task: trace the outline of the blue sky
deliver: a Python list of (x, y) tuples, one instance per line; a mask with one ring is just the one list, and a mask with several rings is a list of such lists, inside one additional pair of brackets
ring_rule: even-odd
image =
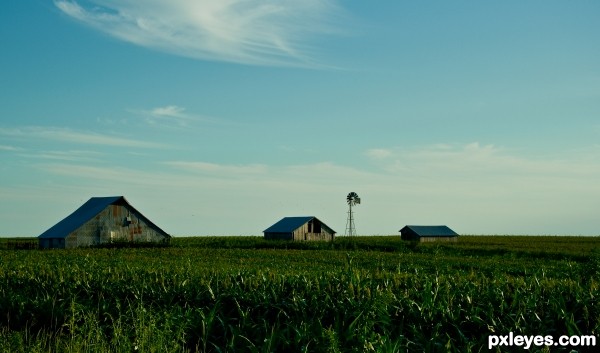
[(344, 234), (347, 214), (346, 195), (354, 190), (363, 202), (354, 209), (358, 234), (396, 234), (405, 224), (446, 224), (461, 234), (548, 234), (599, 235), (600, 227), (600, 3), (596, 1), (409, 1), (387, 1), (376, 5), (363, 1), (299, 0), (282, 1), (34, 0), (0, 4), (0, 236), (37, 236), (94, 196), (123, 195), (140, 211), (172, 235), (257, 235), (284, 216), (315, 215), (339, 233)]

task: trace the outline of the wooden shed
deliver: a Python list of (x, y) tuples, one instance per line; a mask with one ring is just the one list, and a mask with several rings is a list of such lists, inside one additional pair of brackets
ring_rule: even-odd
[(444, 241), (457, 241), (458, 237), (458, 234), (448, 227), (444, 225), (432, 226), (421, 226), (407, 225), (400, 230), (402, 240), (413, 241), (425, 242)]
[(168, 242), (171, 237), (132, 206), (128, 202), (122, 195), (112, 197), (93, 197), (64, 219), (43, 233), (38, 238), (40, 248), (69, 248), (82, 247), (115, 242), (142, 242), (161, 243)]
[(263, 231), (265, 239), (294, 240), (295, 241), (333, 241), (336, 232), (329, 227), (314, 216), (306, 216), (304, 217), (285, 217), (270, 227)]

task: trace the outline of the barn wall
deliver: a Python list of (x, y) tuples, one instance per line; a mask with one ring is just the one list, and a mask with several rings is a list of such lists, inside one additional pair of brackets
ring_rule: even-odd
[(413, 241), (420, 241), (420, 237), (415, 233), (409, 230), (404, 230), (401, 234), (401, 238), (402, 240)]
[(305, 235), (308, 231), (308, 227), (306, 223), (295, 230), (293, 232), (293, 237), (292, 237), (294, 241), (300, 241), (307, 240), (305, 237)]
[(39, 246), (41, 249), (60, 248), (65, 248), (66, 244), (64, 239), (62, 238), (41, 238), (43, 239), (39, 239)]
[(40, 238), (42, 239), (39, 239), (39, 247), (42, 249), (48, 249), (50, 247), (50, 243), (49, 239), (44, 238)]
[(66, 247), (70, 248), (95, 245), (118, 241), (145, 242), (161, 242), (166, 238), (155, 229), (147, 224), (139, 214), (125, 205), (109, 205), (109, 206), (66, 237)]
[(328, 231), (327, 227), (321, 225), (321, 232), (317, 233), (309, 232), (309, 226), (307, 222), (305, 224), (298, 228), (293, 232), (293, 240), (298, 241), (332, 241), (334, 238), (334, 234)]
[(292, 238), (292, 234), (290, 233), (283, 233), (269, 232), (265, 232), (264, 234), (264, 238), (268, 240), (291, 240)]
[(434, 237), (420, 237), (419, 241), (422, 242), (456, 242), (458, 238), (459, 237), (454, 236), (454, 237), (441, 236), (438, 236)]

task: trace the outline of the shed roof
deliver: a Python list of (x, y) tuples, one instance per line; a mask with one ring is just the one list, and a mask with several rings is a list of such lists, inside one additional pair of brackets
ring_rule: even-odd
[(324, 223), (317, 218), (313, 216), (303, 216), (299, 217), (285, 217), (262, 232), (267, 233), (290, 233), (294, 231), (308, 222), (312, 220), (316, 220), (324, 227), (328, 229), (331, 233), (335, 234), (336, 232)]
[(304, 216), (300, 217), (285, 217), (265, 230), (263, 232), (276, 233), (285, 233), (292, 232), (303, 225), (316, 217), (312, 216)]
[(430, 226), (422, 226), (408, 225), (399, 230), (402, 232), (407, 229), (410, 230), (419, 236), (424, 237), (447, 237), (458, 236), (458, 234), (448, 227), (444, 225)]
[(113, 196), (111, 197), (93, 197), (68, 216), (41, 234), (38, 238), (64, 238), (91, 219), (107, 207), (114, 204), (125, 204), (131, 208), (149, 225), (165, 236), (170, 237), (169, 235), (144, 216), (132, 206), (129, 203), (124, 196)]

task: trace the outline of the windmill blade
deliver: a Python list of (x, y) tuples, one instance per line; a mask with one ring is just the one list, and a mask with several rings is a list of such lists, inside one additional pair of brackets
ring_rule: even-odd
[(360, 203), (360, 199), (356, 192), (350, 192), (347, 196), (347, 201), (349, 205), (361, 204)]
[(358, 195), (354, 192), (350, 192), (347, 196), (347, 201), (349, 205), (355, 204), (354, 203), (355, 197)]

